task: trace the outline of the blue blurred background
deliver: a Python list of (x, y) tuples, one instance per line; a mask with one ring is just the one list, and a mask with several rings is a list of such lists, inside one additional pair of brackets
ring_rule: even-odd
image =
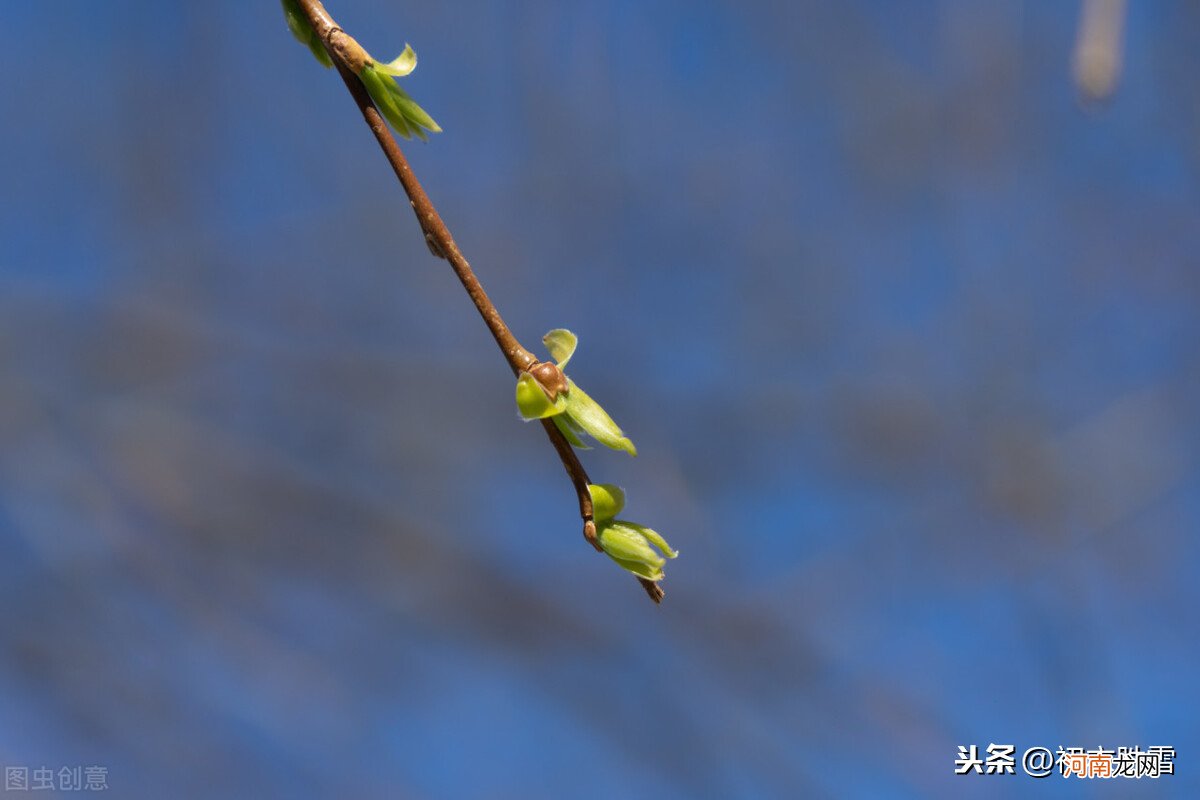
[[(1130, 3), (1119, 82), (1108, 103), (1082, 102), (1071, 68), (1080, 17), (1077, 3), (714, 2), (330, 2), (332, 15), (380, 58), (412, 42), (422, 64), (404, 84), (446, 130), (407, 149), (414, 167), (515, 333), (529, 345), (558, 325), (581, 335), (572, 373), (629, 431), (642, 454), (584, 453), (592, 478), (627, 487), (629, 517), (658, 527), (682, 553), (668, 568), (662, 607), (581, 540), (572, 491), (540, 429), (517, 421), (508, 369), (446, 264), (430, 258), (406, 201), (340, 82), (290, 38), (277, 3), (38, 2), (0, 5), (0, 173), (0, 758), (6, 766), (106, 765), (112, 797), (1197, 797), (1200, 565), (1200, 10), (1191, 3)], [(958, 744), (1177, 747), (1177, 774), (1153, 782), (952, 775)]]

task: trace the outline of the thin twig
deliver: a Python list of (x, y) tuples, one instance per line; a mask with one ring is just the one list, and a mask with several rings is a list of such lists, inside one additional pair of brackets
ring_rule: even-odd
[[(522, 346), (505, 323), (455, 242), (447, 227), (410, 167), (393, 134), (357, 75), (369, 56), (357, 41), (340, 29), (319, 0), (296, 0), (324, 44), (345, 84), (406, 193), (431, 252), (449, 263), (492, 334), (515, 375), (538, 364), (538, 359)], [(542, 419), (544, 429), (576, 491), (585, 539), (597, 550), (601, 550), (597, 537), (587, 473), (571, 445), (552, 422)], [(656, 582), (638, 578), (650, 598), (658, 604), (665, 594)]]
[(1109, 99), (1113, 94), (1122, 69), (1123, 51), (1123, 34), (1126, 18), (1126, 0), (1083, 0), (1081, 15), (1073, 58), (1073, 71), (1076, 84), (1084, 100), (1098, 103)]

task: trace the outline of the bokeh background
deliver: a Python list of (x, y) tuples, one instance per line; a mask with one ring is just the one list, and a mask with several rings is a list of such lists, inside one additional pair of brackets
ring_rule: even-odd
[[(584, 453), (592, 477), (628, 488), (628, 516), (659, 528), (682, 553), (669, 567), (662, 607), (581, 540), (572, 491), (540, 429), (517, 421), (507, 367), (447, 266), (429, 256), (403, 195), (339, 81), (290, 38), (276, 2), (42, 2), (0, 6), (0, 538), (0, 758), (6, 766), (104, 765), (115, 797), (1197, 797), (1200, 513), (1200, 11), (1194, 3), (1131, 3), (1120, 36), (1124, 58), (1111, 99), (1083, 100), (1072, 67), (1081, 14), (1077, 2), (330, 2), (336, 18), (381, 58), (413, 42), (422, 64), (404, 84), (446, 129), (430, 143), (407, 146), (413, 165), (516, 334), (532, 346), (546, 329), (568, 325), (582, 338), (572, 372), (633, 436), (642, 454)], [(1178, 774), (1153, 783), (952, 776), (958, 744), (1034, 746), (1175, 745)]]

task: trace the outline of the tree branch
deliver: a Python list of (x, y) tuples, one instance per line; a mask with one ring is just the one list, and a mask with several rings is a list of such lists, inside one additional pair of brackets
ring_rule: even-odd
[[(386, 122), (357, 76), (370, 57), (357, 41), (338, 27), (319, 0), (297, 0), (299, 6), (324, 44), (345, 84), (406, 193), (432, 255), (447, 260), (487, 326), (514, 374), (529, 370), (540, 361), (522, 346), (505, 323), (455, 242), (447, 227), (412, 170)], [(585, 539), (597, 550), (601, 550), (597, 537), (587, 473), (574, 450), (550, 419), (542, 419), (543, 427), (576, 491)], [(660, 603), (665, 594), (656, 582), (637, 578), (654, 603)]]

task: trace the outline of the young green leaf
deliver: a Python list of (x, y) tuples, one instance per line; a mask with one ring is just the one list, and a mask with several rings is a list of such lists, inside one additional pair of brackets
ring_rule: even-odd
[(571, 331), (564, 329), (556, 329), (548, 332), (543, 338), (543, 342), (551, 356), (557, 363), (560, 369), (566, 367), (577, 346), (578, 341), (576, 336)]
[(313, 55), (324, 67), (328, 68), (332, 66), (332, 61), (322, 42), (299, 7), (296, 0), (281, 0), (287, 23), (291, 32), (296, 39), (310, 49)]
[(386, 64), (379, 62), (375, 62), (375, 68), (379, 71), (385, 74), (397, 77), (402, 77), (411, 73), (415, 68), (417, 64), (417, 57), (410, 45), (406, 43), (404, 50), (392, 61)]
[(584, 431), (565, 413), (552, 417), (552, 421), (572, 446), (582, 450), (590, 450), (591, 448), (582, 438)]
[(371, 62), (365, 66), (359, 76), (379, 110), (401, 137), (408, 139), (414, 135), (423, 140), (427, 140), (426, 131), (438, 132), (442, 130), (432, 118), (402, 89), (398, 86), (391, 76), (378, 69), (378, 62)]
[(568, 378), (568, 386), (566, 412), (577, 426), (602, 444), (612, 449), (623, 450), (633, 456), (637, 455), (636, 447), (600, 405)]
[(656, 582), (663, 580), (665, 576), (661, 566), (657, 566), (636, 560), (626, 559), (610, 554), (611, 559), (619, 566), (639, 577)]
[(637, 532), (647, 539), (650, 543), (656, 547), (668, 558), (673, 559), (678, 556), (678, 552), (671, 549), (664, 537), (654, 530), (645, 526), (635, 523), (623, 520), (615, 520), (615, 523), (624, 526)]

